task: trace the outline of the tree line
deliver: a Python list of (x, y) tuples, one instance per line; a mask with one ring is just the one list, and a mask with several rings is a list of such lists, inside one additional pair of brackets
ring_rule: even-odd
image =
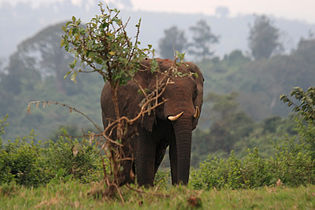
[[(159, 41), (158, 49), (161, 57), (171, 59), (175, 56), (175, 51), (183, 52), (187, 52), (187, 54), (193, 56), (197, 60), (202, 60), (206, 58), (212, 58), (215, 54), (213, 46), (219, 42), (220, 36), (213, 33), (209, 24), (204, 20), (202, 19), (188, 29), (191, 34), (191, 41), (188, 41), (185, 31), (180, 29), (176, 25), (164, 30), (164, 36)], [(250, 30), (248, 38), (248, 45), (252, 57), (256, 60), (269, 58), (272, 55), (283, 51), (283, 47), (280, 41), (280, 31), (268, 17), (264, 15), (255, 17), (254, 24), (249, 27)]]

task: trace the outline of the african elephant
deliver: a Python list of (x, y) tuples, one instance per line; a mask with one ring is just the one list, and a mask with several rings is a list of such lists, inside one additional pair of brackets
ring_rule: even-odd
[[(171, 77), (172, 83), (168, 85), (159, 101), (166, 99), (165, 103), (157, 107), (153, 113), (147, 114), (141, 119), (128, 128), (129, 136), (127, 141), (131, 141), (131, 146), (124, 149), (125, 153), (132, 154), (135, 162), (127, 160), (123, 163), (123, 169), (120, 175), (120, 185), (134, 181), (133, 174), (135, 174), (139, 185), (152, 186), (155, 174), (165, 154), (166, 149), (169, 145), (169, 150), (172, 184), (187, 184), (189, 179), (191, 148), (192, 130), (196, 128), (202, 107), (203, 97), (203, 75), (195, 64), (188, 62), (179, 65), (177, 71), (189, 76), (175, 76)], [(118, 95), (120, 116), (135, 117), (139, 110), (139, 104), (144, 97), (139, 91), (137, 84), (131, 80), (124, 86), (119, 87)], [(152, 73), (150, 67), (152, 60), (146, 58), (141, 64), (141, 69), (136, 73), (135, 78), (144, 90), (154, 90), (156, 83), (156, 75), (160, 75), (164, 72), (169, 70), (172, 65), (174, 65), (174, 61), (166, 59), (156, 59), (158, 66), (158, 70)], [(111, 89), (109, 85), (105, 84), (101, 96), (102, 119), (105, 128), (108, 124), (108, 119), (115, 119), (114, 109), (111, 97)]]

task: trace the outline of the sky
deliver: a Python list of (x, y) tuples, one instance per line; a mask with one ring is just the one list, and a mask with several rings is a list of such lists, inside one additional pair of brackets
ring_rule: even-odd
[[(227, 7), (231, 16), (246, 14), (263, 14), (290, 19), (296, 19), (308, 22), (309, 23), (315, 23), (315, 0), (105, 0), (108, 2), (113, 1), (123, 3), (131, 3), (133, 7), (132, 9), (150, 11), (159, 11), (183, 13), (201, 13), (211, 15), (216, 14), (216, 8), (221, 7)], [(65, 0), (0, 0), (0, 4), (4, 2), (14, 4), (18, 2), (31, 2), (36, 7), (43, 3), (45, 4), (53, 2), (60, 2)], [(92, 3), (96, 0), (70, 0), (75, 4), (79, 5), (84, 1)]]

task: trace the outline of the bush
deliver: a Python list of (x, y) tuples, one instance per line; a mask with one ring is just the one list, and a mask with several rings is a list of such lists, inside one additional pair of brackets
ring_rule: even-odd
[(315, 168), (314, 170), (315, 162), (312, 158), (312, 153), (304, 143), (296, 143), (294, 138), (288, 140), (288, 142), (280, 148), (280, 147), (277, 148), (277, 152), (274, 158), (270, 158), (272, 166), (271, 170), (274, 178), (278, 178), (285, 184), (290, 186), (294, 186), (310, 184), (315, 184)]
[(66, 180), (69, 178), (79, 179), (82, 182), (87, 183), (85, 182), (95, 181), (100, 179), (101, 175), (102, 168), (100, 155), (94, 146), (89, 143), (85, 138), (80, 141), (77, 139), (72, 140), (70, 137), (60, 136), (56, 142), (50, 141), (46, 148), (47, 156), (46, 156), (50, 169), (54, 172), (55, 176), (54, 178), (58, 180)]
[(40, 146), (40, 144), (36, 144), (35, 145), (33, 131), (29, 136), (21, 138), (16, 138), (13, 142), (9, 141), (6, 145), (2, 145), (0, 152), (0, 184), (4, 183), (15, 182), (18, 184), (28, 186), (37, 186), (41, 183), (45, 183), (49, 178), (50, 174), (47, 172), (47, 168), (42, 155), (41, 154), (43, 150)]
[(193, 187), (197, 189), (227, 188), (233, 189), (246, 188), (254, 188), (273, 185), (280, 179), (283, 184), (290, 186), (306, 185), (307, 184), (315, 184), (315, 171), (314, 169), (315, 163), (312, 159), (311, 153), (305, 148), (304, 144), (298, 144), (291, 139), (284, 145), (278, 148), (275, 157), (266, 158), (262, 158), (257, 149), (251, 150), (249, 152), (243, 159), (237, 159), (232, 151), (230, 157), (226, 159), (210, 156), (204, 162), (200, 164), (200, 169), (192, 171), (190, 182)]
[(73, 140), (69, 137), (59, 137), (56, 142), (50, 141), (45, 144), (38, 142), (36, 143), (34, 135), (32, 131), (30, 135), (22, 138), (18, 138), (5, 144), (0, 143), (0, 185), (7, 183), (15, 183), (19, 185), (38, 187), (37, 186), (46, 184), (52, 181), (66, 181), (69, 179), (76, 179), (82, 182), (88, 182), (101, 179), (101, 160), (96, 148), (85, 139), (79, 140), (77, 139)]

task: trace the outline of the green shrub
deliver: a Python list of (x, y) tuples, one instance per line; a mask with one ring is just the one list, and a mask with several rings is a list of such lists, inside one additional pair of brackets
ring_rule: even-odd
[(43, 149), (39, 144), (34, 144), (34, 135), (31, 133), (29, 136), (15, 139), (12, 143), (10, 140), (7, 144), (3, 145), (0, 149), (0, 184), (4, 183), (15, 182), (18, 184), (28, 186), (37, 186), (42, 183), (46, 183), (53, 176), (49, 172), (48, 168), (43, 156), (42, 157)]
[(46, 149), (47, 155), (46, 153), (47, 162), (51, 170), (55, 175), (55, 180), (66, 180), (70, 178), (78, 179), (82, 182), (86, 182), (95, 181), (100, 179), (102, 170), (100, 154), (97, 152), (96, 148), (92, 145), (85, 139), (80, 140), (76, 139), (72, 140), (72, 139), (68, 137), (60, 136), (56, 142), (50, 141)]
[(227, 159), (210, 156), (201, 164), (199, 169), (192, 171), (190, 183), (195, 189), (229, 188), (231, 189), (248, 188), (254, 188), (273, 185), (280, 179), (283, 184), (290, 186), (306, 185), (307, 184), (315, 184), (315, 173), (314, 169), (315, 163), (312, 159), (311, 153), (307, 150), (303, 144), (299, 144), (290, 139), (286, 144), (278, 147), (275, 157), (263, 158), (259, 153), (257, 149), (251, 150), (244, 158), (240, 159), (236, 158), (233, 152), (231, 154)]
[(36, 141), (32, 131), (30, 135), (22, 138), (18, 138), (5, 144), (0, 141), (0, 185), (11, 183), (15, 183), (19, 185), (30, 186), (36, 187), (42, 185), (52, 182), (66, 181), (70, 179), (76, 179), (84, 183), (99, 180), (102, 172), (100, 156), (95, 147), (92, 145), (85, 139), (80, 140), (62, 136), (55, 141), (50, 141), (45, 144), (39, 142), (35, 143)]
[(291, 186), (305, 185), (309, 183), (314, 185), (315, 181), (315, 172), (314, 168), (315, 166), (315, 162), (312, 158), (312, 153), (304, 143), (299, 143), (295, 142), (296, 140), (292, 138), (287, 141), (287, 143), (277, 148), (277, 151), (275, 157), (270, 159), (272, 166), (271, 170), (274, 178), (278, 178), (285, 184)]
[(242, 180), (244, 181), (244, 185), (248, 188), (254, 188), (266, 185), (270, 185), (274, 183), (278, 180), (272, 180), (272, 175), (270, 174), (271, 166), (269, 161), (264, 158), (259, 154), (258, 149), (254, 149), (250, 151), (249, 151), (248, 155), (245, 156), (242, 162)]

